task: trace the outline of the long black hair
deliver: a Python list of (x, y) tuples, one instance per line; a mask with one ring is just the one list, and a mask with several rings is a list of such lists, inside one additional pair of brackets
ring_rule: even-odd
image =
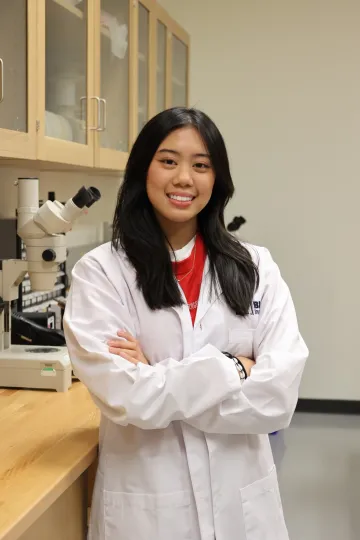
[(238, 242), (226, 229), (224, 221), (224, 210), (234, 192), (225, 143), (217, 127), (207, 115), (195, 109), (181, 108), (173, 108), (157, 114), (143, 128), (134, 144), (128, 160), (122, 185), (119, 191), (113, 223), (112, 245), (115, 250), (123, 248), (137, 275), (137, 284), (143, 295), (148, 306), (153, 310), (181, 305), (183, 300), (173, 272), (167, 240), (157, 220), (146, 190), (147, 173), (152, 160), (162, 141), (172, 132), (180, 128), (191, 126), (197, 129), (208, 151), (215, 174), (215, 180), (212, 195), (207, 205), (198, 215), (198, 229), (203, 238), (210, 263), (212, 286), (218, 281), (227, 304), (234, 313), (241, 316), (246, 316), (250, 310), (254, 293), (258, 285), (258, 269), (245, 246)]

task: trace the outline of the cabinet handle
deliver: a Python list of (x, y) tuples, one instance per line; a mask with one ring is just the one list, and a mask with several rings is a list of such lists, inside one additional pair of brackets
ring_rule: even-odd
[(96, 130), (103, 133), (106, 129), (107, 125), (107, 104), (106, 99), (102, 98), (100, 98), (100, 103), (102, 115), (101, 113), (101, 121), (98, 129)]
[(3, 101), (4, 97), (4, 65), (3, 60), (4, 59), (0, 58), (0, 103)]
[[(86, 96), (80, 98), (81, 106), (81, 118), (84, 119), (84, 115), (83, 113), (84, 107), (84, 103), (86, 103), (88, 98), (91, 102), (91, 100), (96, 100), (97, 104), (97, 125), (95, 126), (90, 126), (86, 129), (90, 130), (94, 130), (98, 131), (100, 130), (101, 122), (101, 115), (100, 98), (97, 96), (89, 96), (89, 98)], [(86, 114), (85, 122), (87, 123), (87, 116)]]

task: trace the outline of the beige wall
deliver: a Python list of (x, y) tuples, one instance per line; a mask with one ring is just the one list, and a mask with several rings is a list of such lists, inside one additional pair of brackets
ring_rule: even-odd
[(161, 0), (164, 6), (190, 34), (192, 43), (190, 81), (191, 104), (206, 111), (217, 122), (223, 133), (229, 150), (237, 193), (229, 209), (228, 219), (241, 212), (249, 222), (242, 230), (245, 239), (270, 248), (292, 290), (302, 330), (312, 352), (301, 388), (301, 397), (337, 399), (360, 399), (360, 357), (357, 340), (360, 333), (359, 311), (360, 299), (359, 273), (360, 197), (360, 74), (359, 63), (360, 35), (359, 30), (360, 2), (353, 0)]

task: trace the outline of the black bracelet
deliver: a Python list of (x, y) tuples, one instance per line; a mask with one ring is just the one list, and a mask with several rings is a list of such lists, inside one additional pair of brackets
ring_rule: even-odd
[[(243, 364), (238, 358), (230, 353), (226, 352), (223, 351), (222, 353), (229, 358), (233, 360), (234, 363), (239, 372), (242, 371), (244, 376), (243, 378), (245, 381), (248, 377), (247, 373)], [(241, 369), (238, 369), (238, 367), (239, 365)]]

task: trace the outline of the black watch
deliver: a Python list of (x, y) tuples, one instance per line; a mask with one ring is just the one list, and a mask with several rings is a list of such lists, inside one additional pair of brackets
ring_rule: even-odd
[(247, 374), (244, 366), (240, 360), (236, 357), (230, 353), (226, 352), (223, 352), (224, 355), (231, 359), (232, 359), (239, 374), (241, 380), (243, 381), (247, 379)]

